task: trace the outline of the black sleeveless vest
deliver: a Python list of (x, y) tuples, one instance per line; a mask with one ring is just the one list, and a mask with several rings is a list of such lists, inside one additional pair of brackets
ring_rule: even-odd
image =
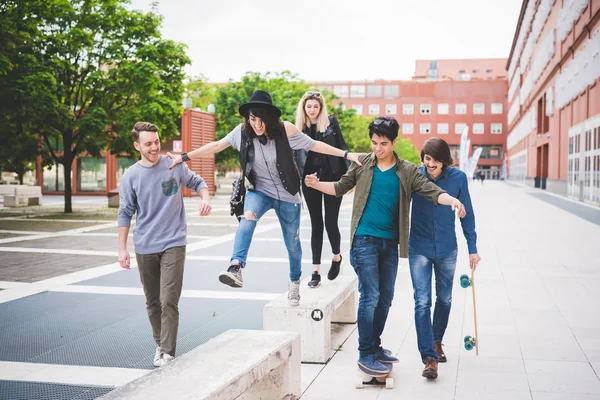
[[(289, 193), (294, 196), (299, 192), (301, 184), (301, 179), (294, 158), (293, 150), (291, 148), (283, 123), (274, 136), (276, 152), (276, 164), (279, 175), (285, 190)], [(252, 185), (255, 186), (254, 180), (250, 175), (255, 155), (254, 143), (251, 137), (245, 133), (242, 124), (242, 137), (240, 151), (240, 167), (246, 172), (246, 176)]]

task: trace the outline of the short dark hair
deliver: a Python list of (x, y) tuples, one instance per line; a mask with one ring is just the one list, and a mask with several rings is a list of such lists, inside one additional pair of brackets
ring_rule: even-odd
[(436, 137), (432, 137), (427, 140), (424, 144), (421, 151), (421, 161), (424, 162), (424, 158), (425, 154), (430, 156), (437, 161), (442, 162), (444, 168), (454, 165), (454, 161), (451, 155), (450, 149), (448, 143), (444, 140), (440, 138)]
[(250, 114), (262, 120), (265, 125), (265, 132), (267, 137), (274, 137), (281, 133), (282, 129), (285, 130), (283, 123), (275, 111), (269, 108), (255, 107), (257, 108), (250, 108), (247, 117), (244, 117), (244, 132), (252, 138), (257, 137), (250, 123)]
[(368, 127), (369, 131), (369, 136), (371, 139), (374, 134), (385, 137), (392, 141), (393, 141), (397, 138), (399, 130), (399, 124), (395, 118), (387, 117), (378, 117), (370, 123)]
[(151, 123), (147, 122), (138, 121), (134, 126), (131, 133), (133, 141), (138, 142), (139, 140), (139, 136), (140, 132), (146, 131), (151, 132), (158, 132), (158, 127), (155, 125)]

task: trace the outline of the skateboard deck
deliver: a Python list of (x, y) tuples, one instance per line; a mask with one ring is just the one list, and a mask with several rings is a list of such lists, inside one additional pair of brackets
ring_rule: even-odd
[(359, 366), (359, 370), (361, 377), (356, 383), (356, 388), (361, 389), (368, 386), (378, 386), (380, 387), (385, 386), (386, 389), (392, 389), (394, 386), (394, 379), (390, 376), (393, 369), (393, 364), (384, 364), (390, 368), (390, 372), (386, 374), (374, 374), (368, 371), (366, 371)]

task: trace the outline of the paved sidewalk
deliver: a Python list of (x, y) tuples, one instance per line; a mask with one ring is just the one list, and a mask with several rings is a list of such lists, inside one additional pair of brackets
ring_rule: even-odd
[[(420, 376), (422, 365), (418, 354), (413, 319), (413, 299), (408, 267), (405, 262), (397, 278), (396, 294), (384, 336), (383, 344), (401, 359), (392, 372), (396, 387), (392, 390), (369, 388), (358, 390), (354, 388), (359, 373), (352, 374), (357, 357), (357, 332), (353, 332), (340, 351), (324, 369), (304, 364), (302, 372), (305, 385), (316, 376), (302, 396), (303, 400), (350, 399), (461, 399), (600, 400), (600, 226), (594, 223), (600, 215), (600, 209), (586, 206), (530, 189), (495, 181), (486, 181), (483, 188), (479, 182), (472, 182), (470, 187), (477, 219), (478, 247), (482, 260), (476, 274), (476, 290), (480, 351), (478, 357), (462, 348), (463, 336), (474, 334), (471, 290), (462, 289), (456, 280), (450, 323), (444, 340), (448, 363), (440, 364), (438, 380), (428, 381)], [(461, 238), (457, 275), (468, 272), (468, 258), (465, 241)], [(572, 213), (588, 214), (591, 223)]]
[[(334, 326), (333, 348), (342, 347), (327, 365), (302, 364), (303, 400), (345, 399), (491, 399), (580, 400), (600, 399), (600, 210), (535, 190), (495, 181), (486, 181), (484, 185), (473, 181), (470, 186), (477, 218), (478, 246), (482, 261), (476, 275), (480, 354), (463, 350), (463, 336), (474, 334), (471, 293), (456, 282), (450, 324), (444, 340), (448, 363), (440, 365), (440, 377), (433, 382), (422, 378), (413, 320), (412, 290), (407, 263), (401, 259), (394, 302), (384, 336), (384, 345), (401, 359), (392, 372), (396, 384), (393, 390), (370, 387), (357, 391), (357, 333), (354, 325)], [(74, 215), (75, 222), (62, 220), (60, 198), (49, 198), (43, 207), (14, 210), (0, 208), (0, 366), (0, 398), (93, 398), (150, 371), (153, 348), (137, 271), (122, 271), (116, 264), (116, 223), (100, 215), (106, 213), (106, 198), (75, 199), (75, 208), (88, 216)], [(237, 223), (228, 214), (228, 196), (218, 196), (213, 200), (214, 214), (206, 219), (196, 216), (194, 199), (186, 199), (189, 238), (178, 354), (182, 354), (229, 328), (261, 329), (262, 307), (269, 299), (286, 290), (287, 258), (279, 225), (273, 213), (268, 213), (259, 225), (250, 251), (244, 290), (235, 290), (220, 285), (215, 277), (227, 264)], [(310, 275), (310, 225), (304, 208), (301, 235), (304, 250), (303, 276)], [(347, 255), (351, 196), (345, 198), (340, 218), (343, 252)], [(457, 276), (468, 271), (466, 245), (459, 228), (460, 249)], [(344, 262), (343, 273), (353, 273), (349, 264)], [(329, 250), (324, 246), (324, 265)]]

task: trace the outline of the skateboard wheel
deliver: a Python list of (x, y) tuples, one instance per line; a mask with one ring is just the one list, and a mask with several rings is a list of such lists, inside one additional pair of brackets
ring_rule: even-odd
[(460, 278), (460, 284), (462, 288), (467, 288), (470, 286), (471, 282), (469, 277), (465, 274), (462, 274)]
[(357, 380), (355, 387), (357, 389), (362, 389), (364, 388), (364, 384), (362, 380), (362, 379), (358, 381)]
[(471, 341), (472, 337), (470, 336), (465, 336), (464, 339), (464, 343), (468, 343), (467, 342)]
[(466, 342), (464, 345), (464, 346), (467, 351), (471, 351), (473, 348), (474, 347), (472, 343), (470, 342)]
[(476, 340), (474, 337), (470, 336), (466, 336), (464, 339), (464, 346), (467, 351), (471, 351), (475, 346), (476, 342)]
[(393, 389), (394, 387), (394, 379), (392, 378), (387, 378), (385, 381), (385, 385), (386, 389)]

